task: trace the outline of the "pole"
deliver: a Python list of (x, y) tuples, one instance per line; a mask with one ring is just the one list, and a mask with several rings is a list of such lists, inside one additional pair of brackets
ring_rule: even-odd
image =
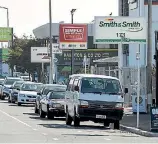
[(156, 91), (156, 105), (158, 108), (158, 87), (157, 89), (158, 83), (158, 31), (155, 31), (155, 58), (156, 62), (155, 60), (156, 64), (156, 89), (155, 87)]
[(150, 107), (149, 107), (150, 105), (148, 104), (152, 104), (152, 99), (151, 101), (152, 95), (152, 0), (148, 0), (148, 37), (147, 52), (147, 103), (148, 101), (147, 109), (149, 113)]
[(84, 57), (84, 65), (85, 73), (86, 75), (86, 71), (87, 61), (86, 54)]
[(44, 83), (44, 63), (42, 61), (42, 83)]
[(51, 7), (51, 0), (49, 0), (49, 22), (50, 28), (49, 26), (50, 36), (50, 74), (49, 83), (52, 84), (53, 82), (53, 60), (52, 47), (52, 20)]
[[(71, 51), (71, 76), (74, 72), (74, 47)], [(74, 14), (72, 12), (71, 14), (71, 24), (73, 24), (73, 18)]]

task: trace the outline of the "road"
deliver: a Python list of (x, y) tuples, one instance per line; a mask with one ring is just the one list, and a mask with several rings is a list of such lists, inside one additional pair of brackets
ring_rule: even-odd
[(114, 130), (109, 128), (105, 128), (100, 124), (95, 124), (92, 122), (83, 122), (81, 123), (81, 127), (75, 128), (72, 126), (67, 126), (66, 127), (64, 118), (52, 120), (42, 119), (36, 114), (34, 114), (34, 107), (26, 106), (21, 106), (19, 107), (15, 104), (8, 104), (7, 101), (0, 101), (0, 143), (54, 143), (108, 143), (143, 143), (156, 143), (158, 140), (158, 138), (149, 138), (140, 136), (130, 133), (118, 130)]

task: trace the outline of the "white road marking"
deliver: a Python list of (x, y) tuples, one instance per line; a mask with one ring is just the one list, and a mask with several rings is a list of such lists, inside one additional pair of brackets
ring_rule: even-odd
[(55, 139), (55, 141), (59, 139), (57, 138), (53, 138), (54, 141)]
[(83, 131), (78, 131), (80, 133)]
[(112, 139), (106, 138), (104, 138), (105, 140), (110, 141)]
[(0, 111), (0, 112), (11, 118), (24, 125), (28, 127), (32, 127), (31, 126), (24, 122), (12, 116), (5, 112), (1, 110)]
[(42, 133), (44, 135), (48, 135), (46, 133)]
[(37, 129), (32, 129), (35, 131), (37, 131)]

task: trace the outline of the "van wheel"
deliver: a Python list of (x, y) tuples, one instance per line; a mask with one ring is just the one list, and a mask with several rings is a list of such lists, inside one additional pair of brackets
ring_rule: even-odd
[(104, 122), (104, 127), (109, 127), (110, 125), (110, 123), (105, 121)]
[(75, 127), (80, 126), (80, 119), (76, 116), (76, 112), (75, 110), (74, 119), (74, 125)]
[(117, 119), (114, 123), (114, 129), (115, 129), (119, 130), (120, 128), (120, 121), (118, 120)]
[(66, 116), (66, 125), (71, 125), (72, 123), (72, 118), (69, 114), (67, 109)]

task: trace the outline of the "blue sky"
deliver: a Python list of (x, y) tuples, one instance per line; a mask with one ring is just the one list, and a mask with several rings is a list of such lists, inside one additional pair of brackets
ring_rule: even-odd
[[(48, 4), (49, 0), (0, 0), (0, 6), (4, 6), (9, 8), (9, 10), (10, 26), (14, 28), (14, 33), (19, 36), (25, 34), (27, 35), (32, 34), (32, 30), (37, 27), (44, 24), (49, 22), (49, 17)], [(94, 16), (105, 16), (112, 12), (114, 16), (118, 15), (118, 0), (52, 0), (52, 22), (61, 22), (59, 21), (70, 22), (71, 20), (70, 11), (72, 8), (76, 8), (77, 10), (74, 16), (74, 22), (81, 23), (86, 23), (91, 22), (94, 18)], [(7, 25), (6, 12), (5, 10), (1, 9), (0, 10), (0, 27), (4, 27)]]

